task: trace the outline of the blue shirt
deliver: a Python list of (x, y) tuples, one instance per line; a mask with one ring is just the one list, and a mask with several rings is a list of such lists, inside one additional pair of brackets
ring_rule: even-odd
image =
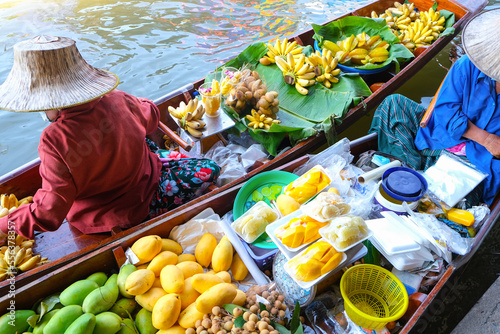
[(495, 90), (495, 81), (483, 73), (471, 62), (466, 55), (457, 60), (447, 75), (439, 92), (434, 111), (427, 127), (419, 129), (415, 141), (416, 149), (443, 149), (452, 147), (463, 142), (466, 142), (466, 154), (469, 161), (482, 171), (489, 174), (484, 183), (483, 200), (490, 205), (500, 187), (500, 160), (494, 158), (492, 154), (483, 146), (462, 136), (467, 129), (468, 120), (480, 128), (500, 136), (500, 111), (499, 107), (500, 101)]

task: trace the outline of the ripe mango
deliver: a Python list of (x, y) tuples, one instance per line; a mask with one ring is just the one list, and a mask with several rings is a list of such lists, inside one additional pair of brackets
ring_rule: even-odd
[(214, 274), (219, 277), (222, 278), (225, 283), (231, 283), (231, 275), (226, 271), (221, 271), (216, 273), (212, 271), (210, 274)]
[(199, 263), (191, 261), (185, 261), (187, 262), (182, 262), (177, 264), (177, 266), (183, 273), (184, 279), (186, 279), (197, 274), (204, 273), (203, 268)]
[(134, 321), (128, 318), (124, 318), (123, 320), (122, 318), (122, 325), (120, 331), (116, 334), (139, 334), (139, 333), (134, 323)]
[(246, 266), (240, 257), (238, 253), (236, 253), (233, 258), (233, 260), (231, 266), (231, 271), (234, 279), (238, 281), (244, 280), (248, 274), (248, 270)]
[(304, 262), (300, 257), (296, 263), (291, 261), (290, 264), (291, 268), (293, 268), (295, 278), (302, 281), (307, 282), (311, 281), (321, 276), (321, 270), (323, 266), (323, 263), (316, 259), (312, 258)]
[(233, 256), (233, 249), (232, 245), (225, 235), (219, 243), (215, 248), (212, 255), (212, 261), (211, 259), (212, 267), (215, 272), (225, 271), (229, 270), (232, 262)]
[(181, 312), (178, 318), (178, 322), (180, 326), (187, 329), (187, 328), (191, 328), (195, 327), (195, 323), (199, 320), (202, 320), (204, 316), (204, 313), (198, 311), (196, 307), (196, 303), (192, 303), (185, 309)]
[(162, 247), (161, 251), (170, 251), (178, 255), (182, 254), (183, 250), (182, 246), (174, 240), (166, 238), (162, 238)]
[(107, 280), (108, 279), (107, 275), (103, 272), (97, 272), (90, 275), (90, 276), (85, 279), (87, 280), (91, 280), (95, 282), (100, 286), (103, 286)]
[(66, 330), (64, 333), (67, 334), (93, 334), (95, 326), (96, 326), (96, 316), (90, 313), (84, 313), (74, 321), (71, 324)]
[(205, 267), (209, 266), (212, 260), (212, 256), (215, 249), (217, 245), (216, 237), (209, 233), (205, 233), (200, 240), (197, 245), (195, 249), (195, 257), (198, 263)]
[(114, 334), (118, 332), (121, 328), (121, 324), (122, 320), (118, 315), (112, 312), (103, 312), (96, 315), (96, 321), (95, 328), (93, 334)]
[(155, 277), (155, 280), (152, 286), (152, 288), (155, 287), (161, 287), (159, 288), (163, 287), (161, 285), (161, 281), (160, 277)]
[(200, 294), (204, 293), (205, 291), (214, 286), (218, 284), (224, 283), (224, 280), (220, 277), (216, 275), (208, 274), (197, 274), (192, 277), (193, 279), (191, 283), (194, 289)]
[(146, 292), (150, 289), (154, 282), (155, 276), (154, 272), (148, 269), (141, 269), (131, 273), (127, 278), (125, 284), (125, 291), (129, 294), (135, 296), (140, 295)]
[(321, 269), (321, 275), (323, 275), (331, 271), (337, 267), (340, 263), (341, 262), (343, 257), (341, 252), (336, 252), (328, 261)]
[(134, 243), (131, 247), (131, 249), (136, 255), (139, 259), (137, 265), (145, 263), (151, 261), (162, 249), (162, 238), (156, 235), (150, 235), (141, 238), (134, 242)]
[(137, 314), (135, 319), (135, 323), (138, 330), (140, 334), (153, 334), (157, 333), (158, 329), (155, 328), (152, 323), (152, 312), (148, 311), (147, 310), (143, 308)]
[(82, 305), (85, 298), (88, 294), (99, 287), (99, 286), (95, 281), (91, 280), (80, 280), (75, 282), (62, 291), (59, 297), (60, 301), (64, 306), (73, 305)]
[(187, 330), (179, 325), (177, 325), (165, 330), (161, 330), (156, 333), (158, 334), (185, 334), (186, 331)]
[(246, 296), (245, 292), (241, 291), (242, 290), (237, 289), (237, 294), (235, 298), (233, 299), (232, 304), (238, 305), (243, 307), (246, 301)]
[[(5, 334), (13, 334), (22, 333), (26, 331), (30, 326), (27, 321), (28, 318), (35, 314), (35, 312), (31, 310), (16, 310), (14, 315), (15, 319), (11, 319), (10, 313), (7, 313), (0, 317), (0, 333)], [(14, 326), (11, 325), (12, 321), (14, 321)]]
[(162, 287), (167, 293), (181, 293), (184, 287), (184, 275), (181, 269), (175, 265), (166, 265), (162, 270), (160, 274), (160, 278)]
[(191, 254), (186, 253), (178, 256), (178, 263), (184, 262), (187, 261), (192, 261), (196, 262), (196, 258), (195, 256)]
[(58, 311), (49, 321), (45, 327), (43, 331), (44, 334), (58, 334), (65, 333), (66, 329), (78, 318), (83, 314), (82, 306), (78, 305), (69, 305), (71, 306), (66, 306)]
[(154, 306), (159, 299), (167, 294), (162, 288), (151, 288), (145, 293), (141, 295), (136, 296), (135, 299), (139, 305), (148, 310), (152, 312)]
[(107, 311), (112, 307), (118, 298), (119, 294), (119, 291), (117, 283), (117, 274), (112, 274), (105, 284), (105, 285), (94, 290), (84, 299), (82, 306), (84, 313), (88, 313), (97, 314), (102, 312)]
[(159, 278), (161, 270), (167, 265), (173, 264), (173, 265), (177, 264), (178, 260), (178, 256), (174, 253), (170, 251), (163, 251), (154, 257), (149, 264), (147, 268), (148, 269), (154, 272), (155, 276)]
[(137, 270), (136, 266), (135, 266), (131, 264), (127, 264), (127, 265), (122, 266), (119, 273), (118, 272), (117, 283), (119, 290), (122, 296), (126, 298), (132, 298), (133, 296), (126, 292), (125, 285), (126, 280), (131, 273), (136, 271)]
[(158, 329), (167, 329), (173, 326), (176, 322), (178, 318), (181, 311), (181, 302), (180, 298), (178, 294), (169, 294), (160, 298), (155, 305), (152, 312), (152, 322), (154, 327)]
[(210, 288), (203, 293), (197, 299), (195, 303), (197, 310), (202, 313), (206, 314), (211, 313), (211, 311), (214, 306), (218, 306), (222, 307), (224, 304), (228, 304), (233, 301), (237, 294), (236, 288), (232, 284), (226, 283), (221, 283)]
[[(196, 300), (200, 295), (200, 294), (192, 285), (193, 278), (199, 274), (190, 277), (184, 281), (184, 286), (183, 290), (179, 295), (181, 299), (181, 310), (183, 310), (191, 304), (195, 302)], [(213, 276), (215, 275), (211, 275), (209, 276)]]
[(284, 216), (294, 212), (299, 209), (301, 205), (295, 199), (288, 195), (284, 194), (281, 194), (277, 197), (276, 202), (278, 208)]
[[(49, 321), (55, 314), (55, 313), (59, 311), (59, 309), (55, 309), (45, 314), (42, 318), (36, 325), (33, 330), (33, 334), (43, 334), (43, 330)], [(0, 327), (1, 329), (1, 325)]]
[(127, 318), (132, 314), (134, 310), (137, 305), (137, 302), (132, 298), (122, 298), (117, 301), (109, 311), (115, 313), (121, 317), (123, 318)]

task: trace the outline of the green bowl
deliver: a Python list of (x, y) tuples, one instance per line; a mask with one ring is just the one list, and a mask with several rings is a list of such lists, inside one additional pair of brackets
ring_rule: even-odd
[[(283, 188), (298, 178), (295, 174), (283, 171), (267, 171), (259, 174), (249, 179), (242, 187), (239, 191), (235, 199), (233, 207), (233, 217), (235, 221), (237, 219), (259, 201), (263, 201), (269, 205), (273, 199), (274, 201), (282, 192)], [(257, 247), (271, 249), (277, 247), (265, 232), (251, 244)]]

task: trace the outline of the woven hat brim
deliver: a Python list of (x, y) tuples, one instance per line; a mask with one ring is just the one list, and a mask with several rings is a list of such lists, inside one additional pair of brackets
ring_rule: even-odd
[(462, 42), (465, 51), (472, 63), (483, 73), (493, 79), (499, 81), (500, 79), (500, 62), (498, 58), (500, 51), (500, 21), (500, 9), (491, 9), (480, 13), (470, 20), (464, 29), (462, 36)]

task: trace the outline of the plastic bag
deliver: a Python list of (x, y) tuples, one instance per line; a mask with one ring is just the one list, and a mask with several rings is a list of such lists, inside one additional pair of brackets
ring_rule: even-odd
[(473, 225), (472, 226), (476, 231), (480, 231), (479, 230), (490, 213), (491, 212), (490, 208), (485, 205), (480, 205), (482, 206), (475, 206), (467, 210), (470, 212), (474, 215), (475, 221)]
[(329, 192), (322, 192), (302, 208), (305, 213), (312, 218), (317, 220), (321, 222), (349, 213), (351, 209), (350, 205), (344, 202), (343, 198), (339, 195)]
[(254, 144), (249, 147), (246, 151), (241, 154), (241, 162), (243, 166), (247, 171), (254, 165), (257, 160), (266, 158), (268, 155), (265, 150), (263, 146), (259, 144)]

